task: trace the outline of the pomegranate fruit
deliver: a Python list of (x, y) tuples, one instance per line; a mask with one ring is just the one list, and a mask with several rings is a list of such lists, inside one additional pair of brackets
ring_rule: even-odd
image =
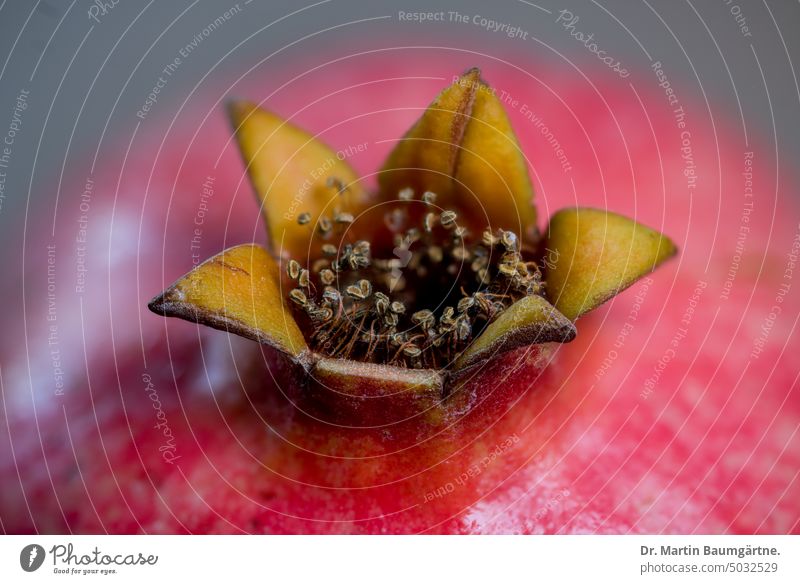
[(133, 139), (101, 151), (96, 172), (68, 180), (53, 239), (49, 238), (52, 217), (41, 211), (25, 234), (24, 260), (23, 291), (4, 282), (6, 297), (25, 302), (22, 316), (10, 321), (0, 352), (3, 403), (1, 519), (5, 532), (492, 533), (715, 533), (794, 532), (798, 530), (798, 365), (792, 358), (798, 299), (789, 293), (800, 239), (785, 176), (776, 176), (766, 147), (746, 147), (737, 134), (685, 100), (679, 115), (649, 77), (637, 79), (637, 92), (609, 77), (591, 87), (581, 78), (533, 63), (523, 72), (491, 58), (406, 48), (389, 63), (382, 54), (362, 54), (302, 75), (271, 95), (284, 79), (270, 75), (270, 87), (245, 81), (229, 91), (241, 96), (270, 95), (265, 106), (317, 132), (367, 178), (455, 71), (477, 63), (503, 102), (531, 166), (540, 218), (566, 206), (591, 206), (621, 212), (670, 235), (682, 251), (678, 258), (576, 323), (579, 334), (570, 344), (523, 347), (491, 361), (467, 379), (446, 422), (415, 415), (386, 424), (333, 423), (296, 402), (302, 376), (267, 347), (195, 324), (163, 319), (145, 310), (146, 302), (199, 262), (233, 245), (264, 240), (263, 226), (217, 94), (199, 100), (167, 125), (150, 118)]

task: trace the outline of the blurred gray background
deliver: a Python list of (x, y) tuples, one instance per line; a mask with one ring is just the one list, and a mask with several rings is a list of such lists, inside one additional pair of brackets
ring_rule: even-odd
[[(793, 166), (800, 152), (800, 96), (794, 62), (800, 55), (800, 3), (792, 0), (749, 2), (742, 0), (670, 1), (500, 0), (494, 2), (425, 0), (291, 2), (283, 0), (173, 0), (160, 2), (139, 0), (3, 0), (0, 4), (0, 124), (4, 134), (21, 92), (28, 91), (23, 131), (17, 134), (5, 178), (0, 225), (19, 221), (30, 196), (45, 196), (36, 184), (53, 179), (49, 169), (61, 168), (67, 152), (95, 149), (101, 136), (131, 130), (135, 116), (109, 116), (111, 111), (137, 111), (161, 68), (204, 27), (234, 6), (239, 12), (200, 44), (163, 91), (163, 102), (181, 103), (187, 89), (226, 74), (225, 63), (208, 73), (221, 57), (248, 67), (275, 51), (274, 62), (280, 64), (302, 55), (318, 55), (321, 62), (329, 52), (355, 39), (374, 48), (394, 44), (442, 44), (491, 53), (510, 48), (541, 52), (539, 59), (575, 58), (584, 66), (604, 66), (589, 58), (587, 50), (553, 21), (561, 9), (580, 16), (578, 30), (591, 31), (609, 55), (624, 56), (625, 66), (649, 74), (650, 57), (662, 61), (672, 83), (740, 121), (748, 133), (762, 136), (769, 145), (776, 132), (780, 162)], [(401, 20), (399, 12), (457, 11), (523, 27), (532, 37), (527, 43), (475, 26), (462, 27), (451, 22), (408, 23)], [(76, 116), (83, 106), (81, 122), (73, 134)]]

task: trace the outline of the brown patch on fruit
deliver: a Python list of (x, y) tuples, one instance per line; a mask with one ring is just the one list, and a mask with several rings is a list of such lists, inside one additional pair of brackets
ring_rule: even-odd
[(210, 261), (219, 265), (225, 269), (232, 271), (241, 273), (246, 276), (250, 276), (249, 272), (239, 267), (226, 262), (222, 256), (216, 256), (208, 261)]

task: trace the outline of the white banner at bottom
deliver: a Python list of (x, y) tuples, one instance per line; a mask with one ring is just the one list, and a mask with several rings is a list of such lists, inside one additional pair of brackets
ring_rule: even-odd
[(121, 583), (162, 582), (188, 578), (233, 582), (255, 577), (265, 582), (385, 583), (408, 583), (410, 578), (425, 582), (516, 582), (612, 580), (616, 582), (800, 582), (800, 537), (794, 536), (364, 536), (30, 536), (0, 536), (0, 577), (3, 582), (96, 582)]

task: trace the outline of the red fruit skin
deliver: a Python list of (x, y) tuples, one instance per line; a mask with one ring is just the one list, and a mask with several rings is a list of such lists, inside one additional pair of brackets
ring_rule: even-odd
[[(201, 259), (237, 243), (264, 239), (263, 228), (216, 93), (199, 97), (168, 126), (154, 116), (143, 123), (135, 138), (121, 137), (101, 150), (89, 214), (87, 280), (83, 293), (76, 293), (75, 221), (86, 177), (79, 174), (63, 186), (56, 230), (55, 321), (48, 321), (47, 256), (52, 210), (41, 206), (28, 229), (24, 250), (9, 250), (24, 259), (24, 312), (10, 321), (0, 352), (2, 399), (0, 518), (4, 532), (217, 533), (798, 533), (800, 516), (800, 408), (796, 294), (781, 295), (781, 285), (793, 285), (786, 268), (799, 225), (788, 177), (770, 153), (775, 146), (751, 136), (753, 199), (745, 198), (743, 133), (714, 110), (679, 93), (688, 126), (679, 130), (671, 107), (647, 72), (624, 83), (603, 71), (590, 85), (570, 68), (554, 69), (513, 55), (524, 71), (495, 59), (442, 50), (401, 49), (391, 55), (359, 55), (303, 75), (268, 99), (267, 106), (316, 131), (338, 148), (367, 143), (350, 161), (370, 180), (392, 144), (453, 75), (472, 65), (481, 66), (488, 82), (520, 102), (508, 110), (532, 166), (542, 224), (556, 209), (574, 204), (608, 207), (664, 231), (682, 248), (678, 258), (578, 323), (579, 337), (567, 346), (519, 351), (486, 367), (462, 389), (449, 422), (434, 426), (415, 419), (373, 429), (342, 428), (312, 420), (290, 401), (292, 373), (274, 355), (243, 339), (148, 313), (145, 302)], [(293, 77), (294, 70), (257, 75), (233, 87), (232, 94), (259, 99)], [(214, 192), (201, 226), (196, 225), (202, 184), (212, 175)], [(65, 373), (64, 395), (55, 395), (53, 348)], [(698, 176), (694, 188), (686, 174), (685, 129)], [(740, 260), (734, 257), (741, 227), (748, 228)], [(551, 139), (563, 149), (571, 169), (565, 172)], [(5, 283), (6, 298), (22, 301), (17, 288)], [(190, 248), (197, 227), (202, 230), (198, 250)], [(541, 121), (527, 119), (523, 103)], [(723, 292), (733, 270), (731, 294)]]

